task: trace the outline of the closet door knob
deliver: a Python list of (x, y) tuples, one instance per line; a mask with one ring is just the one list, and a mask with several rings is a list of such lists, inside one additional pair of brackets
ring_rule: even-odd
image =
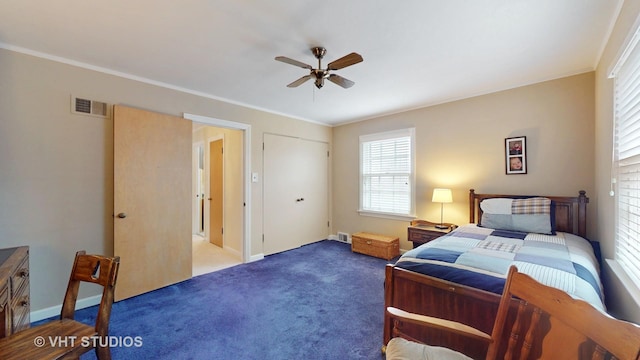
[(126, 213), (122, 213), (124, 212), (120, 213), (117, 215), (119, 219), (120, 218), (126, 218), (127, 214), (126, 216)]

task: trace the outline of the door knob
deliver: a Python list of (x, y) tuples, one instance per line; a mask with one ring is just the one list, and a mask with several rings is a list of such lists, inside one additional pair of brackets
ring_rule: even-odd
[(124, 212), (120, 213), (117, 215), (119, 219), (120, 218), (126, 218), (127, 214), (126, 216), (126, 213), (122, 213)]

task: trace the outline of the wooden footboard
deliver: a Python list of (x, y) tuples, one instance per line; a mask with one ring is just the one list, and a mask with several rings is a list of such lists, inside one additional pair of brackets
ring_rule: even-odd
[[(501, 296), (488, 292), (461, 285), (387, 265), (385, 272), (385, 307), (392, 306), (411, 312), (458, 321), (474, 327), (487, 333), (491, 333), (499, 302)], [(477, 342), (450, 334), (443, 334), (437, 331), (431, 331), (404, 324), (403, 331), (416, 339), (431, 345), (443, 346), (460, 351), (474, 358), (483, 358), (486, 353), (487, 347), (485, 343)], [(390, 340), (393, 325), (386, 314), (384, 324), (384, 345)]]

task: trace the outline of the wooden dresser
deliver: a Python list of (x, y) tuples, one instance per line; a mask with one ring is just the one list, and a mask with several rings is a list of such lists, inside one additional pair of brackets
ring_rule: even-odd
[(0, 337), (5, 337), (11, 334), (30, 327), (30, 301), (29, 278), (29, 246), (0, 249)]

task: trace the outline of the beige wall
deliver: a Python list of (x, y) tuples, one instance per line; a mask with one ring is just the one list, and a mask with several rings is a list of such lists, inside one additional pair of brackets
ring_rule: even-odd
[[(277, 133), (322, 141), (331, 142), (331, 128), (127, 79), (6, 50), (0, 48), (0, 247), (30, 245), (32, 311), (60, 305), (74, 255), (78, 249), (107, 254), (113, 254), (113, 124), (111, 120), (70, 114), (70, 94), (113, 104), (121, 104), (178, 116), (189, 113), (251, 125), (251, 171), (262, 174), (262, 138), (264, 132)], [(262, 254), (262, 183), (251, 183), (252, 198), (251, 255)], [(97, 294), (93, 288), (90, 292), (82, 291), (80, 297)]]
[[(614, 198), (609, 195), (611, 180), (612, 137), (613, 121), (613, 80), (608, 78), (609, 72), (617, 60), (620, 52), (623, 48), (629, 32), (634, 30), (633, 26), (640, 13), (640, 1), (625, 1), (611, 36), (599, 63), (596, 73), (596, 114), (595, 121), (596, 131), (595, 142), (596, 164), (595, 179), (596, 191), (598, 195), (597, 212), (597, 229), (596, 238), (602, 243), (603, 256), (609, 259), (614, 258), (614, 231), (615, 221)], [(616, 316), (640, 323), (640, 299), (634, 300), (620, 280), (619, 276), (614, 273), (610, 263), (606, 262), (603, 271), (603, 277), (607, 286), (605, 295), (609, 309)], [(640, 296), (640, 290), (636, 289), (636, 296)]]
[[(358, 139), (360, 135), (410, 127), (416, 128), (416, 178), (417, 217), (433, 221), (440, 221), (440, 205), (429, 202), (434, 187), (445, 187), (453, 189), (454, 203), (444, 205), (444, 221), (460, 224), (468, 223), (468, 189), (473, 188), (480, 193), (539, 194), (556, 195), (578, 195), (578, 190), (586, 190), (593, 201), (598, 197), (594, 190), (594, 73), (592, 72), (496, 93), (336, 127), (333, 136), (334, 165), (333, 180), (333, 232), (371, 231), (400, 237), (402, 250), (412, 247), (406, 239), (408, 222), (362, 216), (358, 215)], [(526, 135), (528, 175), (505, 175), (504, 138)], [(589, 213), (590, 220), (595, 218), (595, 213)], [(589, 234), (595, 233), (591, 226)]]

